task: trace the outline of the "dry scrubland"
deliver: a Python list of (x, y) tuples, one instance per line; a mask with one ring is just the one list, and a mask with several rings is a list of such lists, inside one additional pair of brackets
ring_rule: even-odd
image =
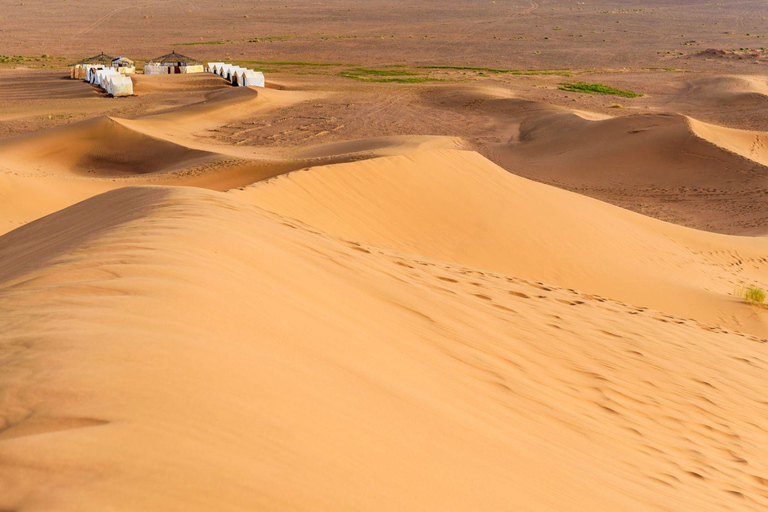
[[(26, 0), (7, 4), (0, 15), (2, 26), (2, 53), (10, 55), (52, 55), (73, 56), (107, 51), (107, 41), (115, 41), (115, 50), (139, 58), (154, 58), (158, 49), (177, 44), (206, 58), (228, 57), (261, 60), (287, 60), (377, 64), (411, 63), (526, 68), (657, 66), (660, 61), (675, 62), (675, 56), (709, 48), (730, 49), (768, 47), (766, 14), (762, 0), (719, 2), (703, 0), (588, 1), (552, 0), (426, 1), (386, 0), (306, 2), (298, 0), (235, 1), (225, 2), (206, 0), (184, 2), (127, 0), (119, 3), (78, 0)], [(109, 40), (99, 34), (109, 25)]]
[[(764, 2), (435, 2), (110, 2), (26, 1), (3, 7), (0, 23), (0, 169), (0, 510), (718, 510), (765, 510), (768, 505), (768, 304), (768, 81), (761, 49), (768, 34)], [(142, 60), (166, 52), (170, 46), (197, 57), (240, 60), (266, 70), (270, 89), (231, 88), (216, 75), (135, 76), (134, 97), (111, 99), (84, 82), (64, 79), (66, 63), (103, 50)]]

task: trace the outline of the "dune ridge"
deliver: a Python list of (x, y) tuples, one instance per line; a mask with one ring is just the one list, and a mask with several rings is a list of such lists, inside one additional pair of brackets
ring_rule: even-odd
[(209, 137), (211, 131), (234, 120), (301, 102), (315, 96), (299, 91), (254, 90), (247, 88), (212, 91), (201, 101), (134, 119), (102, 116), (51, 129), (0, 139), (0, 234), (20, 225), (103, 192), (126, 186), (150, 185), (193, 186), (221, 191), (244, 186), (279, 174), (317, 165), (351, 161), (438, 147), (462, 147), (465, 143), (456, 137), (428, 136), (403, 136), (318, 145), (299, 152), (274, 148), (240, 147), (218, 143)]
[(511, 175), (475, 153), (444, 150), (324, 167), (317, 167), (268, 180), (234, 193), (268, 209), (345, 238), (481, 268), (500, 271), (599, 294), (691, 318), (716, 318), (724, 325), (768, 338), (766, 315), (756, 315), (732, 297), (735, 288), (749, 278), (764, 285), (768, 261), (765, 256), (768, 246), (764, 238), (747, 239), (704, 233), (655, 220), (590, 199)]
[[(761, 407), (767, 361), (761, 344), (749, 336), (592, 294), (501, 272), (343, 238), (253, 205), (268, 195), (296, 192), (285, 183), (338, 172), (362, 178), (394, 172), (393, 160), (416, 162), (407, 172), (431, 176), (426, 159), (441, 169), (449, 155), (460, 159), (466, 180), (448, 168), (441, 177), (450, 186), (465, 187), (469, 179), (492, 194), (496, 168), (473, 154), (429, 153), (296, 172), (236, 194), (181, 187), (127, 187), (100, 195), (22, 227), (0, 239), (0, 351), (8, 363), (1, 375), (3, 429), (0, 433), (0, 507), (19, 510), (150, 510), (218, 508), (384, 510), (411, 508), (451, 510), (506, 509), (610, 510), (760, 508), (767, 504), (765, 450), (768, 433), (747, 413)], [(579, 198), (621, 218), (635, 215)], [(383, 190), (385, 202), (403, 203)], [(332, 189), (340, 178), (326, 176)], [(45, 243), (42, 257), (33, 249)]]

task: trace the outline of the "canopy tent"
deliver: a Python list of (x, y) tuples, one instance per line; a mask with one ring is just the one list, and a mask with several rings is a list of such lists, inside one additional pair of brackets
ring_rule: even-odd
[(130, 74), (135, 72), (135, 65), (133, 60), (121, 56), (116, 58), (112, 61), (111, 66), (116, 69), (122, 74)]
[(146, 74), (171, 74), (194, 73), (203, 72), (204, 68), (203, 63), (193, 58), (172, 51), (171, 53), (153, 59), (146, 63), (144, 69)]
[(103, 53), (83, 59), (76, 63), (70, 65), (70, 78), (77, 79), (86, 79), (87, 69), (91, 67), (110, 67), (115, 58)]
[(103, 52), (97, 55), (83, 59), (74, 64), (69, 65), (71, 66), (82, 65), (101, 65), (105, 67), (109, 67), (116, 58), (108, 55)]

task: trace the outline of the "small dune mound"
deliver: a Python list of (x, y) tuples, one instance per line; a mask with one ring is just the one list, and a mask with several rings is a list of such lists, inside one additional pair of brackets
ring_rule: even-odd
[(106, 177), (147, 174), (193, 166), (218, 158), (214, 154), (189, 148), (134, 131), (113, 118), (101, 117), (54, 129), (4, 140), (0, 144), (0, 158), (5, 168), (35, 174), (67, 174)]
[[(709, 144), (693, 133), (690, 119), (676, 114), (645, 114), (591, 121), (572, 113), (564, 113), (537, 117), (524, 122), (521, 127), (520, 144), (507, 147), (509, 155), (535, 160), (534, 169), (522, 167), (521, 172), (541, 179), (580, 185), (639, 187), (690, 187), (741, 188), (744, 184), (739, 180), (732, 180), (732, 172), (749, 172), (756, 162), (747, 162), (721, 147)], [(752, 171), (756, 178), (766, 174), (761, 171)], [(705, 123), (695, 123), (703, 128)]]
[(737, 108), (760, 107), (768, 107), (768, 83), (763, 77), (743, 76), (716, 76), (697, 79), (690, 83), (687, 91), (683, 94), (682, 99), (688, 102), (704, 106)]
[(18, 70), (13, 74), (3, 73), (0, 77), (0, 88), (2, 92), (2, 101), (9, 102), (40, 101), (41, 99), (50, 100), (98, 99), (104, 92), (80, 80), (74, 80), (62, 76), (60, 72), (52, 72), (40, 73), (35, 70)]
[(426, 88), (421, 92), (422, 102), (459, 113), (465, 111), (484, 114), (509, 121), (519, 120), (528, 116), (567, 111), (566, 109), (553, 105), (516, 98), (508, 89), (496, 87), (472, 87), (451, 85)]
[(319, 145), (302, 151), (297, 155), (301, 158), (310, 159), (338, 159), (367, 158), (375, 156), (389, 156), (430, 149), (457, 149), (462, 147), (466, 144), (458, 138), (441, 136), (391, 136)]
[(500, 146), (496, 161), (517, 174), (575, 191), (662, 219), (700, 229), (730, 234), (763, 234), (768, 232), (768, 209), (759, 206), (767, 205), (768, 171), (763, 147), (765, 136), (761, 133), (724, 129), (675, 114), (642, 114), (599, 120), (588, 120), (574, 113), (552, 113), (533, 116), (521, 123), (519, 142)]
[(155, 75), (134, 74), (131, 77), (134, 83), (134, 93), (138, 96), (142, 96), (157, 93), (177, 93), (180, 91), (207, 91), (226, 90), (231, 88), (231, 84), (217, 75), (206, 73), (195, 73), (193, 74)]
[(259, 92), (254, 89), (246, 87), (231, 87), (220, 90), (216, 89), (208, 93), (203, 101), (168, 110), (169, 111), (145, 117), (146, 120), (164, 120), (181, 123), (193, 121), (197, 118), (210, 120), (211, 116), (226, 119), (240, 115), (249, 108), (260, 102), (261, 98)]
[(768, 167), (768, 133), (745, 130), (741, 130), (717, 126), (688, 118), (688, 122), (694, 134), (701, 138), (710, 142), (715, 145), (744, 158)]

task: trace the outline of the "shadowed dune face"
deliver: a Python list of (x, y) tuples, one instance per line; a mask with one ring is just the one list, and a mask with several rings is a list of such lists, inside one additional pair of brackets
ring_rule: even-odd
[(738, 76), (717, 76), (701, 78), (693, 81), (683, 96), (682, 100), (697, 104), (719, 108), (750, 108), (757, 109), (768, 108), (768, 83), (764, 77)]
[(768, 232), (768, 171), (764, 147), (767, 134), (718, 127), (673, 114), (657, 114), (635, 115), (603, 120), (588, 120), (572, 113), (556, 113), (530, 118), (521, 123), (519, 142), (501, 146), (495, 151), (496, 161), (520, 175), (589, 195), (646, 214), (701, 229), (732, 234), (762, 235)]
[(589, 121), (568, 112), (526, 121), (521, 127), (520, 145), (509, 147), (510, 156), (519, 150), (536, 168), (527, 172), (547, 181), (559, 181), (574, 185), (580, 183), (593, 186), (624, 187), (629, 190), (641, 187), (664, 189), (674, 187), (732, 189), (742, 190), (745, 182), (732, 180), (732, 173), (750, 172), (754, 181), (766, 175), (759, 156), (751, 162), (699, 136), (704, 130), (705, 123), (696, 123), (702, 128), (697, 132), (692, 130), (689, 121), (682, 116), (653, 114), (622, 117), (599, 121)]
[(12, 75), (0, 75), (0, 86), (3, 101), (16, 102), (45, 99), (50, 100), (72, 100), (97, 97), (102, 96), (98, 89), (79, 81), (74, 81), (60, 74), (50, 75), (42, 77), (37, 72), (23, 72)]
[[(291, 184), (306, 186), (307, 196), (294, 196), (297, 209), (316, 196), (319, 225), (328, 221), (321, 202), (336, 188), (352, 204), (366, 188), (379, 194), (368, 215), (403, 208), (403, 200), (384, 185), (418, 188), (421, 174), (441, 174), (444, 188), (467, 189), (469, 197), (481, 192), (489, 208), (504, 173), (476, 155), (456, 154), (462, 172), (445, 165), (448, 154), (427, 153), (400, 167), (388, 159), (295, 173), (233, 196), (189, 188), (126, 188), (98, 196), (0, 237), (0, 269), (15, 275), (0, 282), (0, 352), (5, 361), (0, 402), (0, 506), (6, 509), (208, 510), (219, 507), (268, 510), (391, 510), (409, 508), (450, 510), (555, 509), (568, 511), (664, 509), (672, 502), (687, 510), (760, 509), (768, 502), (765, 486), (767, 433), (753, 417), (765, 393), (765, 346), (748, 335), (617, 300), (516, 275), (517, 252), (532, 249), (520, 232), (508, 255), (511, 273), (470, 266), (458, 252), (453, 263), (428, 256), (441, 236), (431, 218), (410, 220), (431, 231), (420, 253), (409, 253), (350, 240), (253, 206), (295, 191)], [(590, 241), (612, 248), (618, 236), (640, 236), (612, 230), (653, 221), (565, 192), (515, 179), (521, 210), (545, 199), (535, 193), (553, 192), (555, 202), (600, 210), (608, 223)], [(715, 254), (729, 238), (668, 227), (665, 234), (642, 243), (669, 244), (633, 256), (642, 261), (685, 245), (708, 244)], [(356, 219), (340, 217), (326, 227), (366, 236)], [(425, 208), (439, 206), (440, 189), (424, 199)], [(547, 214), (567, 225), (562, 210), (547, 209)], [(458, 239), (467, 233), (446, 218)], [(345, 174), (314, 183), (308, 177)], [(578, 256), (564, 239), (559, 250)]]
[(145, 189), (141, 195), (117, 191), (98, 195), (85, 204), (79, 203), (57, 213), (38, 220), (21, 230), (17, 230), (0, 237), (0, 252), (2, 259), (0, 266), (0, 286), (19, 276), (44, 267), (56, 259), (122, 224), (145, 216), (153, 205), (160, 204), (169, 190), (157, 187)]
[(114, 119), (98, 118), (46, 132), (22, 136), (0, 142), (0, 151), (4, 167), (42, 173), (85, 175), (96, 177), (145, 174), (193, 166), (215, 159), (214, 155), (150, 137), (127, 128)]

